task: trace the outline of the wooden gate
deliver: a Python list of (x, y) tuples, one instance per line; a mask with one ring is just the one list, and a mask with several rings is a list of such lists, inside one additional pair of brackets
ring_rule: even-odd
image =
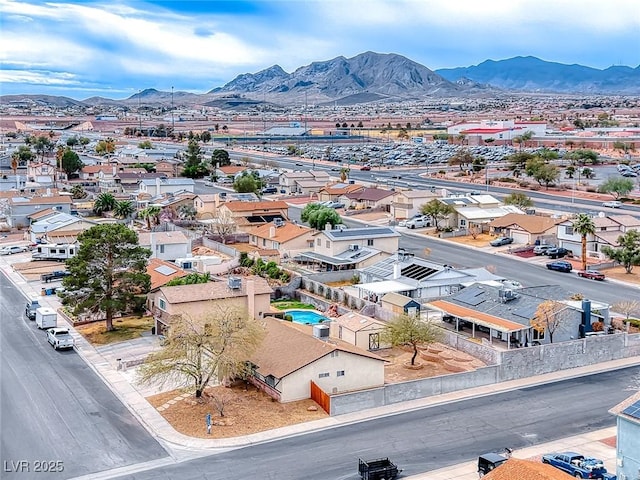
[(311, 385), (311, 399), (315, 401), (326, 413), (330, 414), (330, 396), (326, 393), (317, 385), (312, 381), (310, 381)]

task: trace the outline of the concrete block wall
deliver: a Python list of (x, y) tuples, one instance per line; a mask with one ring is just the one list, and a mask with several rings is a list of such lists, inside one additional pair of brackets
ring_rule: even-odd
[(385, 405), (385, 386), (377, 388), (335, 395), (331, 395), (330, 411), (330, 415), (339, 415), (359, 411), (365, 409), (373, 408)]
[(441, 342), (457, 350), (467, 353), (472, 356), (481, 360), (488, 365), (493, 365), (497, 364), (501, 361), (500, 352), (493, 348), (476, 342), (470, 341), (465, 337), (449, 330), (443, 329), (440, 339)]

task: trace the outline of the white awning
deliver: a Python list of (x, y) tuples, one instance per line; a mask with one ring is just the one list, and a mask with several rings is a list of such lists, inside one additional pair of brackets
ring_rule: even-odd
[(388, 293), (400, 292), (407, 291), (411, 291), (416, 290), (414, 286), (397, 281), (393, 280), (388, 280), (386, 281), (382, 281), (362, 284), (354, 285), (356, 287), (362, 292), (372, 293), (378, 295), (382, 295)]

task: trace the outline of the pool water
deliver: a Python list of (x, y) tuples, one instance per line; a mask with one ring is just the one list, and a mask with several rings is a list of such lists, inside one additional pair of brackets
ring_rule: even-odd
[(329, 320), (328, 318), (317, 312), (312, 310), (288, 310), (284, 312), (287, 315), (291, 315), (294, 322), (302, 324), (316, 324), (321, 323), (321, 321), (325, 322)]

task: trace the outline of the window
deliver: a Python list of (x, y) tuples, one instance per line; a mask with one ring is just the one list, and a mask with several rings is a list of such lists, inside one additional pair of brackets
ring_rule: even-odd
[(533, 329), (533, 340), (535, 341), (544, 339), (545, 335), (545, 332), (543, 331), (541, 332), (535, 329)]
[(165, 245), (159, 245), (159, 247), (160, 253), (164, 253), (165, 251)]
[(166, 302), (165, 300), (161, 298), (158, 303), (160, 309), (165, 310), (166, 308)]
[(345, 376), (345, 371), (343, 370), (338, 370), (336, 374), (338, 377)]
[(339, 330), (338, 337), (340, 339), (342, 339), (343, 327), (341, 326), (339, 326)]
[(273, 242), (273, 249), (279, 249), (280, 247), (280, 243), (278, 242)]
[(329, 249), (331, 244), (330, 245), (330, 241), (328, 240), (326, 240), (326, 248)]
[(466, 219), (460, 219), (460, 226), (462, 227), (466, 227)]
[(572, 225), (570, 226), (565, 226), (565, 231), (566, 235), (572, 235), (574, 234), (574, 230)]
[(266, 238), (265, 240), (263, 237), (262, 242), (263, 247), (267, 246), (266, 245)]
[(374, 244), (374, 239), (367, 239), (367, 246), (373, 246)]
[(331, 375), (327, 372), (323, 372), (325, 373), (320, 373), (318, 377), (321, 378), (326, 378), (330, 376)]
[(319, 237), (316, 241), (316, 245), (319, 246), (321, 246), (321, 240)]

